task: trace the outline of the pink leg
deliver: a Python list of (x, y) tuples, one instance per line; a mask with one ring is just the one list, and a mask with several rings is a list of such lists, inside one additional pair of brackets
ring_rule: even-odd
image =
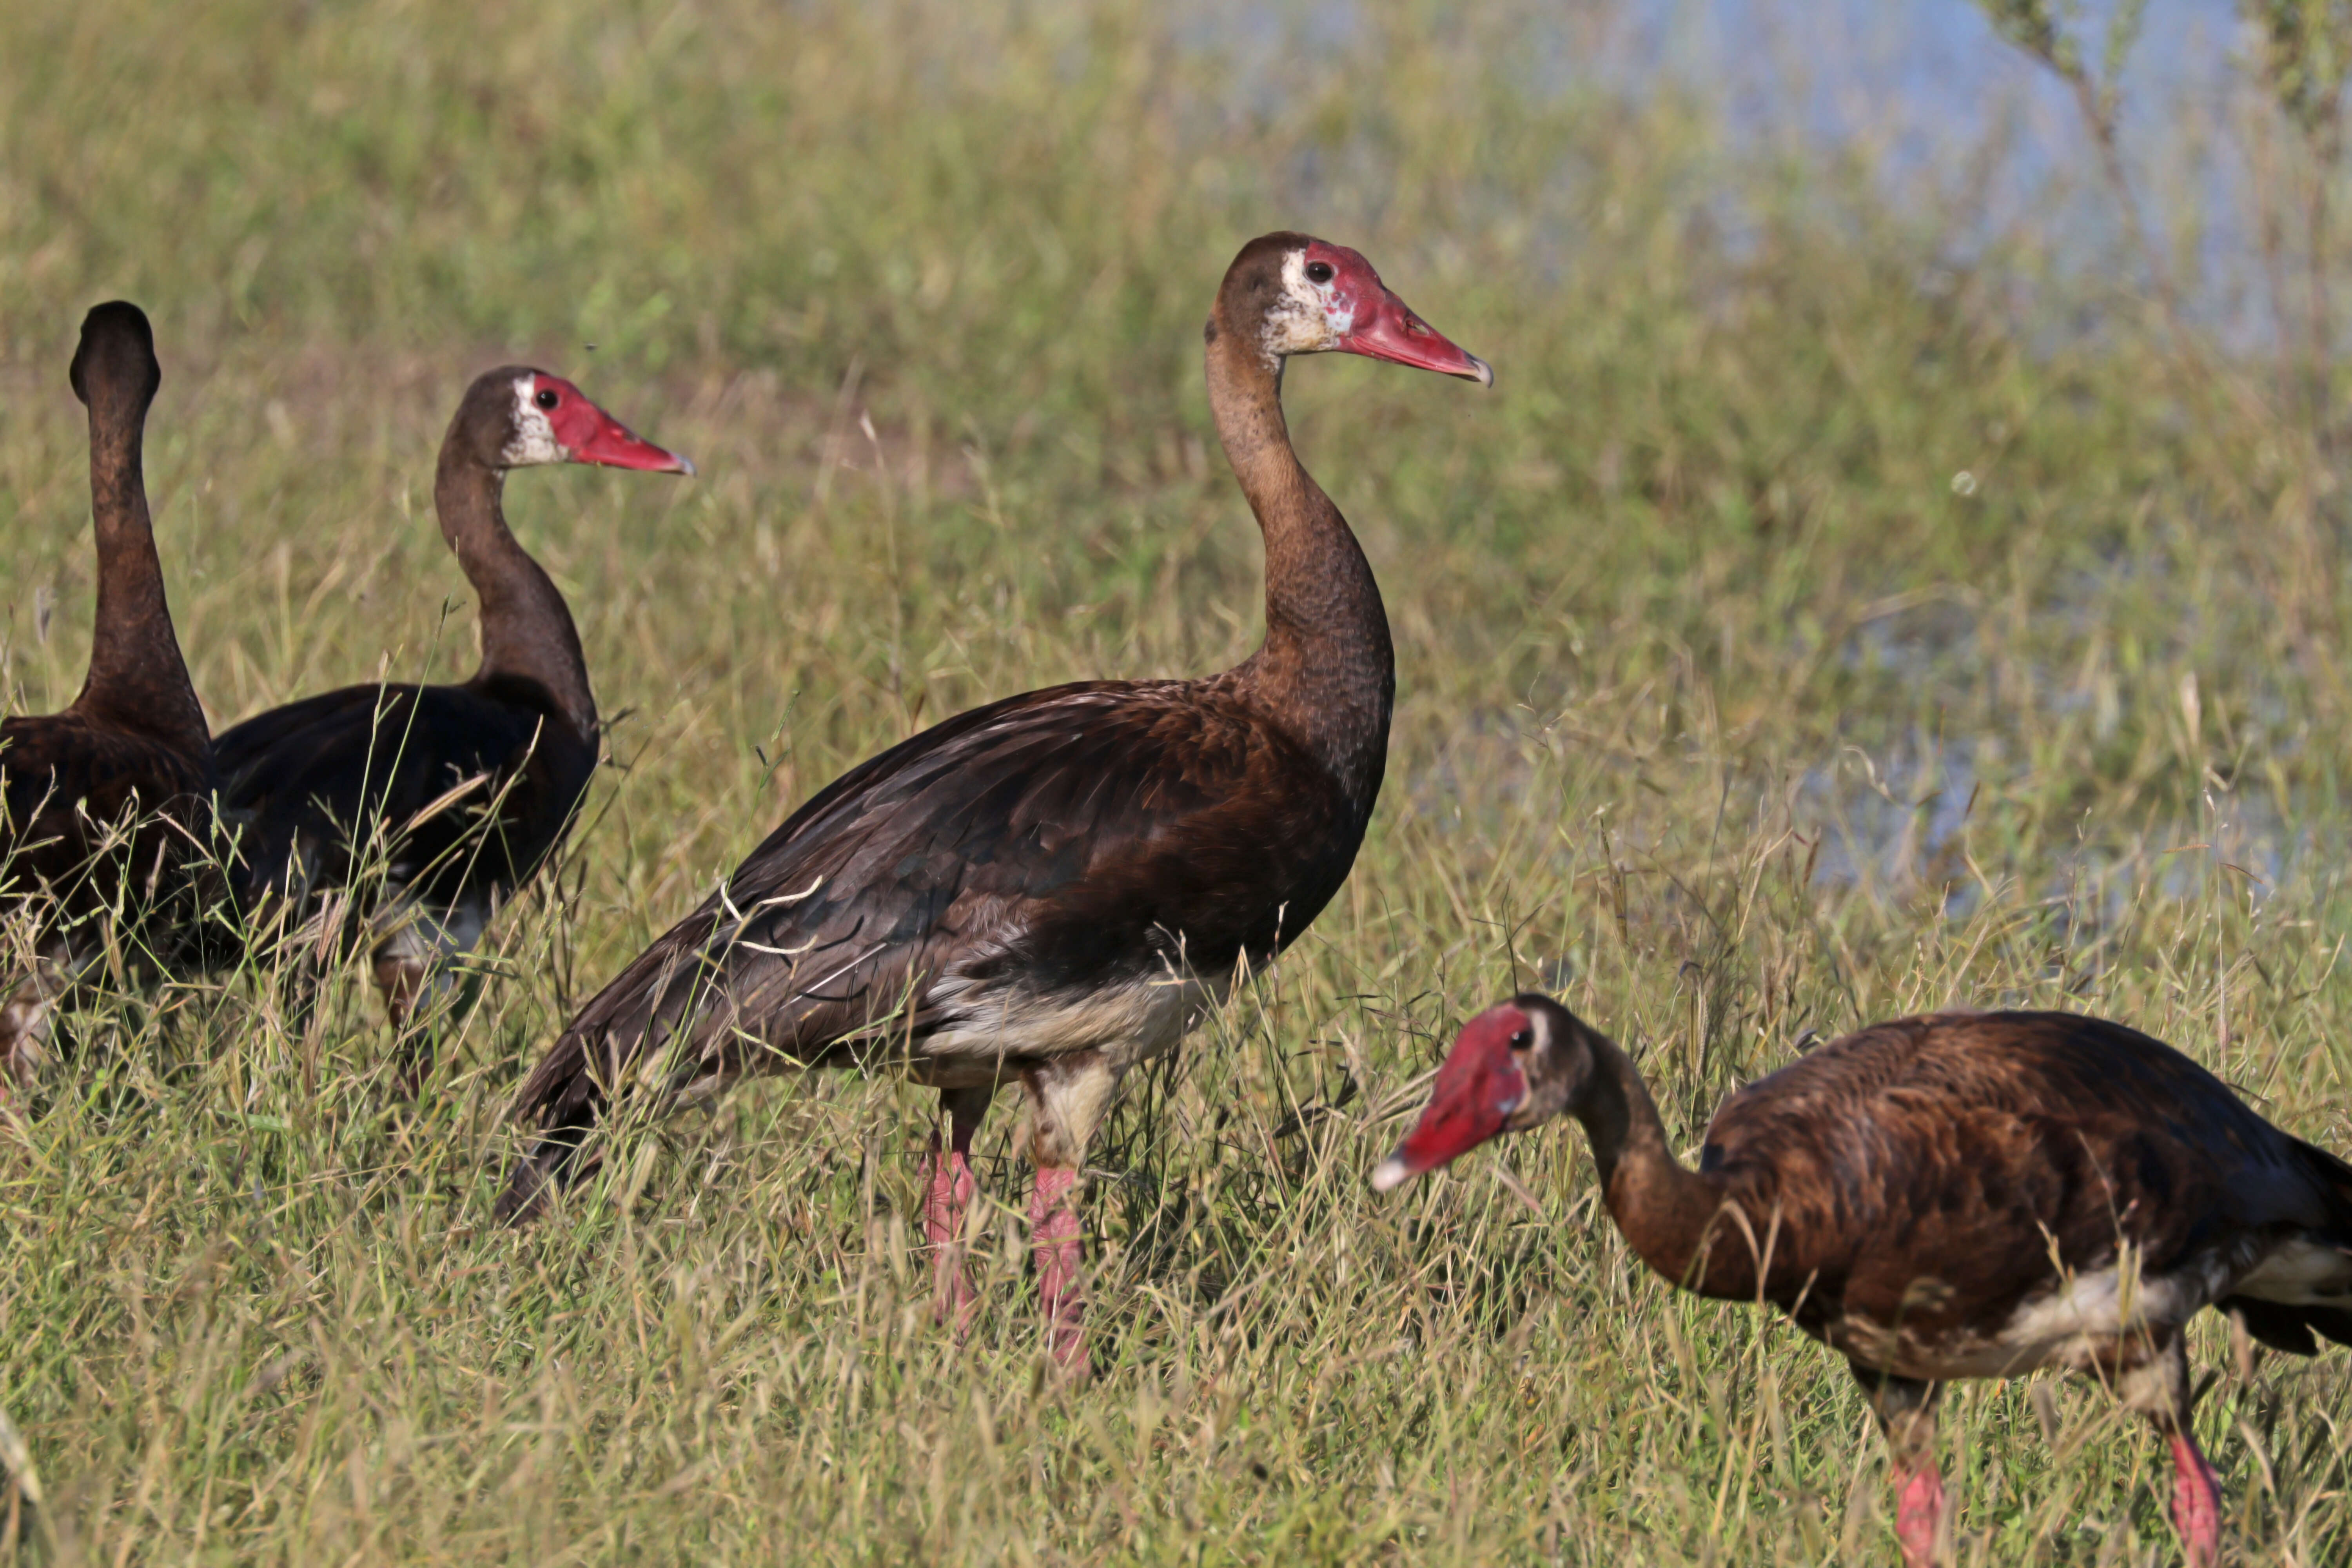
[(1034, 1263), (1048, 1344), (1056, 1361), (1073, 1373), (1090, 1370), (1083, 1332), (1083, 1297), (1080, 1278), (1082, 1249), (1079, 1217), (1075, 1202), (1079, 1172), (1066, 1167), (1041, 1166), (1036, 1169), (1030, 1212)]
[(967, 1331), (978, 1300), (964, 1263), (964, 1229), (976, 1183), (969, 1161), (971, 1144), (990, 1098), (988, 1090), (943, 1090), (941, 1098), (950, 1121), (949, 1143), (943, 1154), (936, 1129), (932, 1136), (923, 1210), (927, 1238), (933, 1250), (935, 1315), (940, 1321), (951, 1321), (959, 1340)]
[(2216, 1475), (2189, 1433), (2184, 1428), (2170, 1435), (2170, 1445), (2177, 1471), (2171, 1516), (2184, 1545), (2186, 1560), (2190, 1568), (2209, 1568), (2219, 1560), (2221, 1503)]
[(1945, 1494), (1938, 1469), (1929, 1461), (1910, 1471), (1898, 1492), (1896, 1531), (1906, 1568), (1933, 1568), (1938, 1533), (1945, 1505)]

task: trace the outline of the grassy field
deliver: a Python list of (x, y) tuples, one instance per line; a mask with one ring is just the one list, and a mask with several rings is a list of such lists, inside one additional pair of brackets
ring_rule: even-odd
[[(595, 471), (518, 476), (508, 513), (571, 597), (612, 728), (612, 761), (561, 871), (503, 922), (420, 1113), (397, 1112), (373, 994), (353, 972), (310, 1033), (245, 981), (107, 1000), (0, 1167), (0, 1400), (32, 1447), (59, 1563), (1835, 1563), (1892, 1560), (1879, 1442), (1842, 1367), (1766, 1314), (1678, 1297), (1641, 1269), (1599, 1212), (1572, 1129), (1522, 1139), (1391, 1201), (1366, 1188), (1457, 1023), (1517, 984), (1548, 984), (1635, 1050), (1686, 1148), (1728, 1088), (1861, 1021), (1948, 1004), (2064, 1005), (2126, 1018), (2211, 1064), (2291, 1131), (2352, 1151), (2346, 628), (2345, 508), (2325, 424), (2292, 416), (2264, 367), (2158, 331), (2117, 265), (2069, 265), (2032, 221), (1985, 238), (1965, 179), (1898, 200), (1871, 154), (1754, 138), (1671, 85), (1633, 94), (1556, 70), (1607, 7), (1454, 10), (1393, 0), (1223, 32), (1145, 6), (775, 5), (761, 0), (488, 7), (446, 0), (90, 0), (0, 7), (0, 655), (11, 709), (60, 706), (81, 679), (92, 590), (82, 424), (64, 372), (82, 310), (123, 294), (153, 314), (165, 369), (148, 472), (181, 637), (215, 726), (328, 683), (471, 668), (467, 591), (429, 518), (433, 450), (467, 380), (507, 356), (552, 368), (703, 469), (687, 483)], [(1198, 326), (1238, 244), (1281, 226), (1360, 247), (1416, 310), (1497, 369), (1494, 394), (1356, 360), (1297, 365), (1287, 392), (1304, 457), (1359, 528), (1388, 597), (1401, 668), (1389, 784), (1350, 883), (1289, 958), (1125, 1099), (1089, 1186), (1100, 1377), (1075, 1389), (1046, 1373), (1029, 1310), (1011, 1096), (980, 1143), (995, 1249), (982, 1330), (961, 1348), (932, 1326), (910, 1228), (931, 1096), (885, 1079), (765, 1083), (657, 1130), (614, 1160), (604, 1196), (522, 1236), (488, 1226), (508, 1096), (568, 1010), (810, 792), (856, 759), (965, 704), (1066, 678), (1208, 671), (1255, 645), (1258, 542), (1206, 420)], [(1962, 1563), (2170, 1562), (2160, 1451), (2087, 1383), (2018, 1382), (1958, 1390), (1944, 1428)], [(2246, 1563), (2323, 1564), (2352, 1553), (2349, 1357), (2238, 1359), (2209, 1323), (2200, 1423)], [(2166, 231), (2197, 254), (2194, 194), (2158, 193)]]

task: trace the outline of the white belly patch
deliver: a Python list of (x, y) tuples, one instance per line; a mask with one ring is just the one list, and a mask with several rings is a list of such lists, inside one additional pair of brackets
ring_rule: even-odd
[(2153, 1279), (2139, 1275), (2136, 1259), (2072, 1275), (2057, 1287), (2025, 1300), (1992, 1332), (1945, 1334), (1929, 1342), (1905, 1330), (1848, 1317), (1837, 1328), (1835, 1342), (1858, 1361), (1903, 1375), (1926, 1380), (2015, 1376), (2043, 1367), (2087, 1368), (2113, 1359), (2114, 1350), (2130, 1342), (2160, 1343), (2228, 1289), (2231, 1271), (2225, 1260), (2216, 1258)]
[(916, 1047), (932, 1073), (969, 1067), (994, 1074), (1011, 1058), (1052, 1058), (1087, 1050), (1101, 1050), (1118, 1070), (1172, 1050), (1185, 1034), (1231, 988), (1191, 974), (1162, 974), (1069, 997), (1040, 997), (1007, 988), (979, 989), (952, 978), (935, 988), (929, 1000), (953, 1021), (932, 1033)]

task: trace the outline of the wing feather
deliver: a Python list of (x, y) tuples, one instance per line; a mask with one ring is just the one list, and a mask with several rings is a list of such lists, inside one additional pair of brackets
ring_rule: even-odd
[(463, 885), (483, 880), (504, 891), (526, 879), (566, 830), (594, 767), (595, 742), (574, 734), (551, 699), (531, 682), (507, 678), (491, 687), (366, 684), (322, 693), (247, 719), (215, 741), (226, 804), (253, 824), (247, 858), (249, 890), (346, 885), (379, 855), (388, 856), (391, 879), (430, 896), (455, 898)]
[[(1711, 1125), (1703, 1166), (1736, 1193), (1752, 1219), (1779, 1208), (1788, 1238), (1765, 1290), (1818, 1334), (1847, 1312), (1931, 1337), (1998, 1320), (2068, 1272), (2104, 1269), (2128, 1246), (2146, 1279), (2191, 1268), (2229, 1237), (2299, 1232), (2352, 1241), (2352, 1202), (2329, 1193), (2304, 1145), (2263, 1121), (2219, 1079), (2173, 1048), (2116, 1023), (2063, 1014), (1946, 1015), (1882, 1024), (1831, 1044), (1734, 1095)], [(1924, 1297), (1915, 1269), (1919, 1258), (1949, 1259), (1949, 1277)]]
[(916, 1041), (954, 1021), (972, 987), (1000, 983), (1081, 991), (1182, 961), (1202, 973), (1227, 973), (1243, 954), (1267, 959), (1311, 920), (1343, 879), (1363, 832), (1364, 815), (1302, 747), (1211, 682), (1084, 683), (1031, 692), (962, 714), (870, 759), (809, 799), (743, 861), (724, 886), (654, 943), (585, 1005), (520, 1094), (517, 1115), (560, 1121), (588, 1105), (636, 1060), (677, 1040), (696, 1063), (742, 1066), (761, 1048), (812, 1061), (886, 1022)]
[(217, 904), (220, 890), (202, 870), (211, 842), (210, 779), (199, 757), (69, 710), (60, 714), (15, 717), (0, 723), (0, 798), (5, 798), (5, 820), (0, 822), (0, 884), (14, 898), (42, 889), (57, 899), (67, 920), (76, 921), (110, 910), (122, 887), (153, 887), (156, 897), (135, 899), (138, 924), (157, 914), (157, 924), (187, 925), (198, 917), (177, 900), (192, 892), (206, 910)]

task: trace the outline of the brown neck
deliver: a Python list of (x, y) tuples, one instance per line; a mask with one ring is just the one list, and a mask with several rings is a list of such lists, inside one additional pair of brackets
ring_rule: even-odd
[(477, 595), (481, 651), (476, 683), (496, 676), (523, 677), (543, 686), (580, 733), (593, 732), (597, 718), (581, 643), (564, 599), (541, 567), (514, 539), (504, 520), (500, 501), (504, 473), (458, 451), (455, 431), (441, 455), (436, 484), (436, 504), (442, 529)]
[(1318, 757), (1368, 816), (1384, 770), (1394, 685), (1393, 652), (1381, 598), (1361, 549), (1338, 509), (1297, 460), (1280, 406), (1278, 366), (1268, 366), (1253, 335), (1220, 324), (1206, 350), (1211, 407), (1223, 447), (1261, 526), (1265, 553), (1265, 639), (1240, 673), (1283, 727)]
[(1612, 1042), (1593, 1038), (1594, 1079), (1577, 1114), (1591, 1142), (1607, 1206), (1627, 1241), (1653, 1269), (1672, 1282), (1711, 1297), (1749, 1298), (1756, 1291), (1754, 1257), (1736, 1218), (1723, 1208), (1727, 1195), (1717, 1182), (1680, 1166), (1670, 1151), (1659, 1112), (1630, 1058)]
[(145, 732), (178, 750), (209, 756), (209, 734), (173, 626), (142, 479), (144, 400), (124, 390), (92, 390), (89, 413), (91, 482), (98, 576), (96, 609), (89, 668), (74, 710)]

